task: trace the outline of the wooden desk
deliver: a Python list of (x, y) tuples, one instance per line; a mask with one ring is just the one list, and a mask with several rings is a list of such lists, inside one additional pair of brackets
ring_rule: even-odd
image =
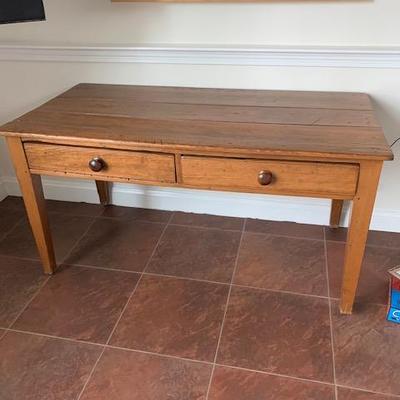
[(340, 308), (343, 313), (351, 313), (358, 281), (371, 216), (383, 161), (392, 159), (392, 153), (377, 122), (368, 94), (341, 93), (206, 89), (80, 84), (31, 112), (3, 126), (0, 130), (7, 140), (45, 272), (52, 273), (56, 267), (51, 236), (47, 219), (40, 175), (53, 175), (96, 180), (101, 202), (107, 205), (108, 199), (107, 181), (130, 182), (178, 187), (328, 198), (332, 199), (331, 226), (338, 226), (344, 198), (353, 201), (351, 222), (347, 240)]

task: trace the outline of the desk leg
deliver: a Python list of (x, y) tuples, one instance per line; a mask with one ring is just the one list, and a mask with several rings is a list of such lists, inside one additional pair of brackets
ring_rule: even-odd
[(331, 204), (330, 225), (331, 228), (338, 228), (340, 224), (340, 221), (343, 208), (343, 200), (339, 200), (333, 199)]
[(7, 142), (16, 173), (19, 183), (28, 217), (45, 273), (52, 274), (56, 268), (56, 262), (53, 247), (52, 239), (46, 211), (46, 206), (43, 192), (41, 179), (40, 175), (33, 175), (30, 173), (23, 146), (20, 138), (12, 137), (8, 137)]
[(105, 181), (97, 181), (96, 179), (95, 183), (96, 183), (97, 190), (99, 197), (100, 203), (105, 206), (110, 204), (110, 196), (109, 183)]
[(340, 310), (342, 314), (351, 314), (352, 310), (359, 278), (371, 218), (378, 184), (382, 166), (382, 161), (367, 161), (360, 164), (360, 172), (357, 191), (356, 195), (353, 200), (350, 224), (347, 237), (343, 275), (343, 279), (340, 306)]

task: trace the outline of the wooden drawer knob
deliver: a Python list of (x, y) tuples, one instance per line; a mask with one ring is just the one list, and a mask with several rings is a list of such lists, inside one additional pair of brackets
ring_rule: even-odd
[(273, 178), (272, 172), (263, 170), (264, 171), (260, 171), (258, 175), (258, 181), (260, 185), (268, 185), (272, 182)]
[(92, 171), (97, 172), (101, 171), (105, 166), (105, 162), (100, 158), (98, 157), (96, 157), (89, 161), (89, 167)]

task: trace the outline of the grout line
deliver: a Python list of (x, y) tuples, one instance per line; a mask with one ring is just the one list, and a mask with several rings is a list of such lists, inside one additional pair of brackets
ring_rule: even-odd
[[(381, 245), (366, 243), (365, 247), (377, 248), (388, 249), (397, 250), (398, 248), (398, 246), (389, 246)], [(346, 245), (347, 241), (337, 240), (326, 239), (326, 242), (339, 244)], [(383, 231), (381, 232), (385, 232), (387, 231)]]
[(143, 272), (144, 275), (157, 277), (161, 277), (177, 279), (184, 280), (213, 284), (227, 286), (231, 285), (230, 284), (229, 282), (221, 282), (208, 280), (196, 278), (187, 277), (183, 276), (177, 276), (165, 274), (161, 274), (149, 272)]
[(102, 350), (99, 355), (91, 370), (85, 383), (82, 388), (82, 389), (76, 398), (76, 400), (79, 400), (81, 397), (88, 384), (88, 383), (92, 376), (103, 354), (106, 348), (107, 347), (103, 346)]
[[(282, 293), (291, 295), (309, 297), (323, 299), (327, 300), (330, 298), (326, 296), (298, 292), (275, 289), (258, 287), (248, 285), (238, 284), (226, 282), (215, 281), (204, 279), (188, 277), (184, 276), (172, 275), (149, 272), (134, 271), (126, 270), (115, 268), (111, 268), (103, 267), (81, 264), (71, 264), (64, 264), (73, 267), (95, 269), (118, 272), (133, 274), (142, 274), (148, 276), (162, 277), (169, 278), (185, 280), (208, 283), (212, 284), (228, 286), (232, 285), (234, 287), (244, 288), (262, 291), (277, 293)], [(332, 298), (332, 300), (337, 300), (337, 298)], [(375, 303), (378, 305), (382, 305), (383, 304)]]
[(95, 363), (94, 364), (84, 385), (83, 385), (82, 389), (76, 399), (76, 400), (80, 399), (88, 384), (91, 378), (92, 377), (97, 366), (104, 353), (107, 346), (125, 310), (126, 309), (129, 302), (136, 290), (141, 280), (142, 276), (141, 274), (133, 289), (115, 324), (109, 335), (107, 340)]
[[(63, 340), (80, 344), (94, 345), (100, 347), (145, 354), (165, 358), (181, 360), (182, 361), (198, 363), (208, 365), (214, 365), (214, 362), (203, 361), (175, 356), (161, 353), (157, 353), (143, 350), (126, 348), (117, 346), (91, 342), (70, 338), (51, 335), (46, 334), (20, 330), (11, 328), (4, 328), (5, 334), (0, 339), (1, 340), (7, 332), (15, 332), (24, 334), (50, 338), (59, 340)], [(334, 386), (334, 384), (332, 383), (315, 380), (270, 372), (269, 372), (242, 367), (224, 364), (220, 363), (216, 363), (216, 366), (256, 373), (265, 375), (269, 375), (306, 382), (308, 382), (330, 386)], [(395, 398), (400, 398), (400, 395), (396, 395), (382, 392), (345, 385), (337, 384), (338, 387), (387, 396)]]
[(27, 218), (24, 214), (10, 229), (1, 236), (0, 237), (0, 242), (4, 241), (17, 227), (17, 226), (21, 224), (25, 218), (25, 217)]
[(243, 218), (243, 221), (241, 231), (244, 232), (246, 231), (247, 219), (248, 218)]
[(221, 326), (214, 357), (213, 366), (211, 372), (205, 400), (208, 400), (212, 383), (217, 360), (218, 353), (222, 337), (224, 326), (229, 304), (231, 294), (233, 285), (232, 285), (235, 275), (238, 263), (240, 251), (244, 235), (247, 219), (246, 217), (243, 225), (239, 242), (237, 252), (234, 268), (232, 274), (228, 293), (223, 317), (221, 324)]
[(23, 257), (18, 255), (11, 255), (0, 253), (0, 256), (4, 257), (11, 258), (18, 260), (32, 261), (41, 264), (41, 260), (38, 258)]
[[(132, 291), (125, 304), (113, 328), (110, 333), (106, 342), (89, 375), (81, 391), (75, 400), (80, 400), (80, 399), (84, 392), (95, 371), (97, 366), (105, 351), (108, 346), (111, 339), (122, 317), (139, 285), (141, 281), (143, 276), (143, 272), (142, 272)], [(172, 213), (167, 223), (164, 227), (162, 232), (154, 248), (152, 253), (149, 258), (144, 269), (145, 270), (150, 263), (151, 259), (152, 259), (161, 240), (174, 213)]]
[(176, 356), (168, 354), (160, 353), (137, 349), (126, 348), (113, 345), (106, 345), (105, 347), (107, 348), (138, 353), (161, 357), (172, 359), (189, 362), (197, 363), (207, 365), (213, 365), (213, 362), (187, 358), (183, 357)]
[[(99, 216), (95, 216), (92, 218), (102, 219), (126, 221), (139, 222), (143, 222), (153, 224), (167, 224), (173, 226), (183, 227), (190, 228), (205, 229), (218, 230), (234, 232), (241, 232), (242, 228), (238, 229), (234, 229), (224, 228), (212, 226), (206, 226), (191, 224), (187, 224), (177, 223), (171, 222), (175, 213), (171, 211), (171, 215), (168, 221), (151, 221), (146, 219), (134, 218), (124, 218), (123, 216), (117, 217), (104, 216), (100, 215)], [(237, 217), (225, 217), (228, 218), (241, 219), (243, 218)], [(195, 214), (198, 215), (203, 215), (201, 214)]]
[(234, 366), (224, 364), (216, 363), (217, 366), (223, 367), (240, 370), (255, 373), (273, 376), (279, 377), (283, 378), (296, 380), (304, 382), (308, 382), (330, 386), (334, 386), (334, 384), (332, 383), (316, 380), (305, 378), (303, 378), (287, 375), (277, 373), (251, 369), (249, 368)]
[(238, 229), (230, 229), (218, 227), (204, 226), (188, 224), (171, 223), (168, 225), (174, 226), (187, 228), (191, 228), (203, 230), (217, 230), (231, 232), (242, 232), (242, 228)]
[(244, 288), (256, 290), (269, 292), (276, 293), (282, 293), (297, 296), (309, 297), (327, 300), (329, 300), (329, 297), (325, 296), (297, 292), (284, 290), (265, 288), (257, 287), (253, 286), (238, 284), (232, 283), (232, 286), (242, 288)]
[(114, 272), (120, 272), (129, 274), (140, 275), (142, 274), (142, 271), (135, 271), (127, 270), (119, 268), (112, 268), (97, 266), (83, 264), (73, 263), (64, 263), (65, 266), (81, 268), (95, 269), (100, 270)]
[(165, 225), (157, 242), (142, 272), (142, 274), (144, 274), (149, 266), (151, 261), (155, 254), (157, 249), (161, 242), (167, 229), (171, 222), (174, 215), (174, 213), (172, 213), (169, 219)]
[(3, 330), (2, 334), (0, 334), (0, 341), (5, 337), (8, 331), (7, 329), (3, 328), (0, 329)]
[[(157, 276), (178, 279), (202, 282), (206, 283), (222, 285), (230, 285), (230, 283), (226, 282), (215, 281), (204, 279), (173, 275), (164, 274), (149, 272), (136, 271), (117, 268), (110, 268), (92, 265), (75, 263), (68, 263), (64, 262), (63, 265), (71, 267), (95, 269), (113, 272), (119, 272), (137, 275), (141, 275), (142, 274), (150, 276)], [(340, 300), (340, 297), (331, 296), (331, 297), (319, 295), (283, 290), (269, 288), (265, 288), (242, 284), (232, 283), (232, 286), (237, 287), (277, 293), (283, 293), (291, 295), (295, 295), (329, 300), (335, 301)], [(40, 263), (39, 259), (30, 258), (11, 255), (0, 254), (0, 256), (5, 257), (36, 262)], [(382, 303), (368, 301), (364, 303), (379, 306), (387, 306)]]
[(253, 235), (267, 236), (278, 237), (282, 237), (292, 239), (303, 240), (312, 241), (316, 241), (320, 242), (324, 241), (324, 238), (317, 238), (300, 236), (290, 235), (280, 234), (268, 232), (248, 231), (244, 233), (249, 233)]
[(391, 398), (398, 399), (400, 398), (400, 395), (393, 394), (376, 391), (367, 389), (353, 387), (345, 385), (338, 384), (337, 387), (348, 389), (355, 390), (359, 391), (373, 394), (386, 396)]
[(213, 365), (213, 362), (182, 357), (162, 353), (158, 353), (139, 349), (135, 349), (113, 345), (88, 341), (84, 340), (46, 334), (37, 332), (27, 331), (11, 328), (2, 328), (6, 332), (12, 332), (30, 335), (49, 338), (54, 339), (71, 342), (79, 344), (88, 344), (86, 345), (101, 347), (113, 349), (125, 351), (141, 353), (156, 356), (175, 359), (185, 361), (204, 364), (209, 365)]
[(78, 245), (87, 234), (90, 230), (96, 221), (96, 220), (94, 217), (93, 219), (89, 224), (87, 228), (80, 237), (79, 237), (71, 248), (63, 258), (60, 262), (60, 265), (64, 264), (65, 262), (70, 256), (73, 252), (75, 248), (77, 248)]
[(325, 264), (326, 276), (327, 290), (328, 298), (329, 314), (330, 328), (331, 346), (332, 356), (333, 378), (335, 386), (334, 388), (335, 394), (335, 399), (338, 400), (338, 393), (336, 383), (336, 366), (335, 361), (334, 340), (333, 327), (332, 308), (332, 304), (330, 296), (330, 283), (329, 274), (328, 257), (325, 228), (324, 231), (324, 248)]
[[(234, 232), (241, 232), (243, 228), (237, 229), (233, 229), (225, 228), (210, 226), (204, 226), (192, 224), (185, 224), (169, 222), (173, 219), (174, 212), (171, 212), (170, 218), (166, 221), (151, 221), (147, 219), (133, 218), (124, 218), (123, 216), (117, 217), (101, 216), (103, 215), (97, 216), (92, 217), (98, 219), (117, 220), (124, 221), (139, 222), (143, 222), (153, 224), (157, 224), (162, 225), (167, 224), (173, 226), (183, 227), (190, 228), (205, 229), (218, 230)], [(226, 217), (229, 218), (237, 218), (235, 217)], [(241, 219), (238, 216), (237, 219)]]
[(12, 328), (8, 328), (7, 331), (31, 335), (36, 336), (45, 337), (54, 339), (67, 341), (76, 343), (81, 344), (85, 344), (92, 345), (100, 347), (104, 347), (106, 345), (105, 344), (88, 341), (79, 339), (76, 339), (65, 337), (42, 333), (39, 332), (27, 331), (19, 329)]
[[(98, 219), (113, 220), (125, 222), (142, 222), (146, 223), (153, 224), (163, 225), (167, 223), (167, 221), (152, 221), (147, 219), (127, 217), (122, 216), (116, 217), (114, 217), (99, 215), (97, 216), (93, 216), (93, 218)], [(136, 206), (131, 208), (136, 209)]]
[(128, 298), (126, 303), (123, 308), (113, 328), (110, 333), (106, 342), (105, 345), (109, 345), (110, 340), (116, 329), (130, 301), (137, 289), (142, 279), (143, 275), (144, 274), (141, 274), (132, 291)]
[(7, 329), (10, 329), (16, 322), (19, 318), (25, 311), (32, 302), (37, 296), (50, 279), (51, 277), (52, 276), (47, 276), (42, 284), (27, 302), (20, 312), (17, 315), (11, 323)]
[[(327, 288), (328, 293), (327, 297), (323, 296), (270, 289), (234, 284), (233, 282), (237, 269), (240, 249), (245, 231), (247, 219), (245, 217), (242, 227), (241, 234), (235, 264), (230, 283), (217, 282), (199, 279), (151, 273), (146, 271), (166, 230), (169, 225), (187, 227), (192, 227), (191, 225), (175, 224), (171, 223), (174, 213), (172, 213), (167, 223), (140, 220), (134, 219), (131, 221), (136, 221), (147, 222), (157, 224), (165, 224), (164, 228), (143, 271), (141, 272), (75, 264), (79, 267), (83, 267), (139, 274), (141, 274), (129, 297), (105, 344), (91, 342), (19, 330), (11, 328), (51, 278), (50, 276), (46, 278), (42, 284), (27, 302), (23, 308), (11, 323), (8, 328), (4, 328), (4, 332), (0, 337), (0, 341), (6, 336), (7, 332), (17, 332), (87, 344), (102, 347), (102, 350), (91, 371), (77, 399), (80, 399), (92, 376), (105, 350), (109, 348), (141, 353), (187, 361), (211, 365), (212, 368), (206, 398), (208, 399), (211, 386), (216, 366), (220, 366), (252, 372), (309, 382), (333, 386), (334, 384), (335, 396), (337, 400), (337, 388), (339, 387), (373, 393), (380, 395), (386, 395), (395, 398), (400, 398), (400, 396), (371, 390), (336, 384), (336, 372), (333, 336), (332, 311), (332, 301), (336, 299), (331, 297), (330, 293), (328, 261), (327, 252), (327, 242), (331, 242), (345, 244), (345, 242), (326, 239), (326, 231), (324, 228), (324, 245)], [(216, 362), (222, 336), (230, 299), (232, 287), (240, 287), (273, 292), (279, 292), (310, 297), (324, 298), (329, 300), (329, 312), (331, 339), (334, 383), (329, 383), (286, 375), (249, 369), (245, 368), (220, 364)], [(169, 355), (109, 345), (110, 340), (116, 329), (128, 305), (144, 275), (169, 277), (172, 278), (199, 281), (223, 285), (229, 285), (229, 290), (214, 359), (213, 362), (202, 361)], [(91, 216), (93, 219), (85, 231), (62, 260), (60, 264), (64, 263), (82, 239), (89, 231), (98, 218), (103, 218), (116, 219), (113, 217)], [(257, 232), (250, 232), (253, 234), (277, 236), (298, 239), (320, 240), (322, 239), (304, 238), (300, 237)], [(0, 241), (4, 240), (22, 222), (24, 217), (22, 217), (5, 235), (0, 238)], [(240, 230), (224, 229), (211, 227), (193, 226), (194, 228), (207, 229), (214, 229), (226, 231), (240, 232)], [(29, 260), (40, 262), (40, 260), (36, 259), (15, 256), (3, 255), (12, 258)], [(389, 249), (394, 247), (374, 245), (366, 245), (372, 247), (379, 247)], [(378, 303), (369, 303), (374, 304), (383, 305)]]
[(81, 391), (76, 399), (76, 400), (80, 399), (88, 384), (90, 380), (93, 375), (96, 368), (105, 351), (106, 347), (109, 343), (111, 339), (111, 338), (115, 331), (117, 326), (121, 319), (127, 307), (130, 300), (134, 294), (141, 280), (143, 275), (141, 274), (126, 302), (114, 326), (109, 335), (107, 340), (92, 369)]
[[(151, 221), (147, 219), (135, 218), (114, 217), (99, 215), (91, 215), (82, 213), (76, 214), (72, 212), (70, 213), (66, 213), (62, 211), (48, 211), (48, 214), (60, 214), (78, 217), (113, 219), (117, 219), (146, 222), (157, 224), (165, 224), (165, 221)], [(322, 239), (281, 234), (269, 233), (265, 233), (254, 231), (248, 231), (249, 233), (262, 234), (292, 238), (315, 240), (325, 240)], [(169, 225), (210, 229), (218, 229), (228, 231), (234, 231), (239, 232), (243, 229), (227, 229), (216, 227), (206, 227), (198, 225), (189, 225), (173, 223)], [(371, 244), (366, 243), (366, 246), (375, 247), (380, 247), (390, 249), (397, 249), (397, 246), (390, 246)], [(17, 207), (7, 206), (7, 210), (23, 210), (26, 214), (25, 207), (19, 208)], [(122, 206), (123, 207), (137, 209), (144, 209), (152, 211), (163, 211), (156, 209), (149, 209), (140, 207)], [(243, 219), (243, 225), (245, 220), (255, 218), (235, 217), (226, 216), (226, 218)], [(331, 242), (337, 242), (345, 244), (347, 240), (336, 240), (324, 239)], [(329, 226), (325, 225), (316, 225), (321, 226), (324, 231), (324, 236)], [(87, 204), (95, 206), (99, 204), (81, 202), (77, 202), (80, 203)], [(396, 233), (398, 232), (382, 231), (377, 231), (375, 232), (392, 233)], [(171, 212), (172, 216), (175, 213), (181, 211), (170, 211), (166, 210), (167, 212)], [(212, 215), (210, 214), (192, 213), (198, 215)], [(278, 221), (266, 220), (264, 221), (281, 222), (287, 222), (285, 221)], [(341, 226), (338, 228), (347, 229), (349, 228)], [(314, 224), (299, 223), (305, 225), (312, 225)], [(46, 199), (52, 201), (63, 201), (61, 200), (56, 200)], [(74, 202), (68, 201), (68, 203), (78, 203)], [(0, 241), (6, 237), (0, 238)], [(13, 230), (15, 226), (10, 229)], [(10, 231), (5, 234), (8, 235)], [(16, 224), (22, 221), (20, 220)]]

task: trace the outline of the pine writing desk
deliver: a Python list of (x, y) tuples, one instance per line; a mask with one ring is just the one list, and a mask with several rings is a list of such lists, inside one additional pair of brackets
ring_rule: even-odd
[(29, 219), (46, 273), (52, 273), (56, 267), (51, 235), (48, 225), (40, 175), (49, 175), (95, 179), (102, 204), (108, 203), (107, 181), (130, 182), (156, 185), (256, 193), (318, 197), (332, 199), (330, 226), (338, 226), (344, 200), (353, 200), (352, 212), (346, 247), (340, 308), (342, 313), (351, 314), (379, 179), (383, 162), (393, 157), (376, 119), (368, 94), (346, 93), (208, 89), (85, 84), (80, 84), (36, 109), (0, 128), (1, 134), (5, 135), (24, 199)]

